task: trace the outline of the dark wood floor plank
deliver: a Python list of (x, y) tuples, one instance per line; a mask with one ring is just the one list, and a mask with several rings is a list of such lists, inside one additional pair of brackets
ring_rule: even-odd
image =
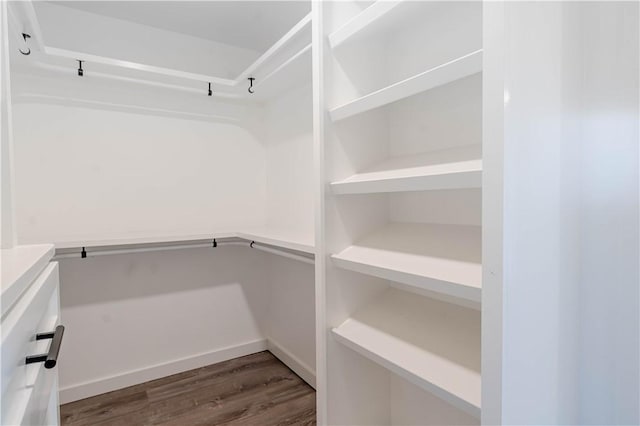
[(145, 391), (140, 391), (133, 393), (127, 391), (121, 395), (116, 392), (112, 392), (103, 395), (103, 399), (97, 397), (64, 405), (65, 410), (61, 410), (61, 419), (63, 424), (68, 425), (82, 425), (89, 421), (96, 424), (102, 421), (111, 420), (121, 416), (135, 413), (144, 410), (148, 407), (148, 399)]
[(181, 373), (61, 406), (62, 425), (68, 426), (86, 426), (90, 425), (111, 426), (159, 425), (163, 426), (246, 425), (268, 426), (273, 425), (316, 425), (315, 391), (269, 352), (265, 351)]
[(198, 417), (207, 418), (212, 416), (221, 421), (240, 416), (252, 411), (256, 405), (267, 403), (270, 393), (285, 392), (290, 386), (300, 387), (300, 379), (287, 369), (278, 364), (278, 368), (268, 367), (261, 370), (242, 370), (221, 380), (216, 382), (216, 386), (198, 387), (194, 389), (188, 389), (180, 395), (179, 403), (174, 399), (151, 403), (151, 407), (154, 411), (154, 423), (158, 417), (166, 421), (180, 419), (187, 424), (193, 424)]
[(316, 425), (315, 412), (315, 394), (307, 394), (290, 401), (286, 404), (277, 404), (272, 406), (267, 410), (263, 410), (257, 414), (221, 424), (227, 426), (254, 425), (256, 426), (265, 425), (276, 425), (280, 426), (291, 425)]
[[(300, 387), (299, 383), (293, 384), (286, 381), (280, 381), (276, 382), (272, 382), (265, 386), (248, 388), (238, 392), (222, 398), (218, 401), (206, 396), (197, 399), (198, 403), (190, 410), (186, 410), (181, 412), (163, 413), (162, 419), (172, 420), (171, 425), (175, 419), (177, 424), (209, 424), (206, 421), (210, 418), (215, 418), (218, 424), (234, 420), (240, 420), (251, 416), (257, 413), (267, 410), (276, 405), (273, 401), (269, 399), (269, 395), (266, 390), (277, 395), (278, 392), (287, 393), (291, 393), (290, 388), (293, 386)], [(303, 396), (305, 393), (299, 392), (297, 396)]]

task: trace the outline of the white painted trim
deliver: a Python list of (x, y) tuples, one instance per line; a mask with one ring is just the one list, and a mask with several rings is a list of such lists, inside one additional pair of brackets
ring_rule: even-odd
[[(197, 94), (203, 94), (202, 88), (191, 87), (159, 82), (151, 80), (146, 80), (138, 78), (121, 76), (102, 72), (93, 71), (84, 78), (96, 78), (119, 81), (136, 84), (182, 91)], [(31, 60), (31, 65), (41, 69), (55, 72), (67, 75), (75, 75), (75, 70), (68, 67), (59, 66), (50, 64), (40, 61), (34, 57)], [(212, 96), (217, 97), (233, 99), (238, 99), (245, 98), (248, 96), (227, 92), (214, 91)]]
[(481, 335), (482, 406), (481, 421), (482, 425), (504, 424), (503, 360), (505, 355), (503, 343), (505, 305), (503, 301), (505, 288), (504, 275), (506, 270), (505, 259), (511, 255), (504, 250), (504, 219), (507, 209), (504, 202), (505, 194), (504, 178), (505, 98), (505, 57), (506, 47), (509, 41), (506, 37), (505, 2), (484, 2), (483, 7), (483, 43), (484, 53), (483, 64), (482, 101), (483, 163), (484, 167), (482, 187), (482, 264), (483, 270), (482, 283), (483, 289), (482, 294)]
[(315, 370), (302, 361), (297, 357), (272, 338), (268, 337), (267, 340), (267, 348), (272, 354), (286, 365), (314, 389), (316, 388), (316, 377)]
[(168, 376), (182, 372), (239, 357), (248, 355), (267, 350), (267, 342), (264, 338), (239, 345), (220, 349), (147, 367), (88, 382), (71, 385), (60, 389), (60, 404), (71, 402), (104, 393)]
[(174, 77), (204, 82), (209, 82), (226, 86), (232, 86), (237, 84), (234, 80), (226, 79), (218, 77), (195, 73), (188, 72), (162, 67), (155, 66), (129, 61), (121, 60), (114, 58), (89, 54), (81, 52), (47, 46), (45, 51), (48, 55), (96, 63), (147, 72)]
[(241, 123), (238, 118), (219, 115), (205, 114), (160, 108), (157, 108), (117, 103), (58, 96), (44, 95), (33, 93), (17, 94), (14, 98), (14, 104), (28, 104), (32, 103), (58, 105), (111, 111), (169, 117), (212, 122)]
[(328, 336), (326, 313), (326, 272), (325, 268), (327, 251), (325, 245), (325, 166), (325, 121), (326, 109), (324, 91), (324, 72), (325, 38), (323, 33), (324, 25), (324, 3), (317, 1), (312, 1), (312, 49), (313, 139), (314, 175), (314, 208), (315, 214), (314, 221), (315, 265), (314, 284), (315, 305), (316, 373), (316, 421), (319, 426), (325, 426), (328, 422), (327, 371), (327, 334)]
[(12, 112), (13, 106), (11, 85), (11, 68), (9, 63), (10, 53), (10, 40), (9, 27), (15, 19), (7, 1), (1, 3), (0, 20), (1, 24), (0, 33), (0, 140), (1, 177), (2, 185), (0, 185), (1, 201), (1, 219), (0, 248), (5, 249), (13, 248), (17, 244), (15, 220), (15, 192), (14, 188), (15, 182), (13, 159), (14, 144), (13, 139), (13, 123)]

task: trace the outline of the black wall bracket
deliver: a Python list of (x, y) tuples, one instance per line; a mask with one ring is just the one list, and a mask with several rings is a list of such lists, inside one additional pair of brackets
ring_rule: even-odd
[[(26, 51), (19, 49), (20, 53), (24, 55), (29, 55), (31, 54), (31, 50), (28, 46)], [(22, 33), (22, 36), (26, 45), (28, 39), (32, 37), (30, 35), (26, 33)]]

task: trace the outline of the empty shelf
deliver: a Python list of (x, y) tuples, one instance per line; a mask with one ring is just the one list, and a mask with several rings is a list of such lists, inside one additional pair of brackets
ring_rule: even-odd
[(283, 248), (312, 254), (314, 253), (314, 246), (313, 237), (305, 237), (300, 234), (285, 230), (266, 228), (257, 228), (235, 233), (237, 237)]
[(263, 76), (259, 76), (254, 86), (254, 93), (245, 95), (247, 96), (262, 101), (271, 99), (286, 92), (304, 85), (308, 81), (304, 78), (311, 75), (311, 44), (308, 44), (293, 55), (269, 73)]
[(476, 226), (409, 224), (395, 223), (377, 231), (332, 257), (334, 264), (341, 268), (374, 276), (476, 303), (481, 302), (481, 228)]
[(209, 241), (215, 238), (231, 238), (236, 237), (236, 232), (211, 232), (213, 233), (201, 234), (170, 235), (158, 236), (133, 236), (118, 238), (100, 238), (70, 241), (59, 241), (55, 242), (56, 249), (67, 249), (83, 247), (89, 248), (94, 247), (124, 246), (133, 245), (172, 243), (199, 241)]
[(481, 392), (480, 355), (480, 312), (391, 289), (333, 330), (334, 337), (344, 345), (457, 407), (476, 417), (480, 417)]
[(413, 95), (460, 79), (482, 71), (482, 48), (449, 62), (440, 65), (404, 80), (332, 109), (330, 113), (332, 120), (336, 121), (377, 108)]
[(182, 243), (198, 241), (209, 242), (214, 239), (236, 238), (240, 238), (245, 240), (254, 241), (286, 249), (308, 253), (314, 253), (313, 238), (305, 238), (295, 233), (284, 230), (276, 230), (265, 228), (251, 228), (253, 229), (238, 232), (234, 231), (214, 232), (207, 234), (138, 237), (126, 238), (102, 239), (71, 241), (63, 241), (55, 243), (56, 249), (68, 249), (84, 247), (88, 248), (122, 246), (130, 246), (152, 244), (175, 243)]
[(393, 158), (346, 179), (330, 184), (334, 194), (356, 194), (390, 192), (472, 188), (480, 188), (482, 183), (482, 163), (479, 145), (477, 149), (472, 149), (472, 159), (465, 158), (469, 156), (459, 155), (461, 149), (442, 151), (436, 153), (416, 156)]
[(376, 23), (380, 22), (382, 18), (402, 3), (399, 1), (376, 1), (343, 25), (338, 29), (329, 35), (329, 42), (332, 48), (335, 48), (341, 44), (359, 34), (363, 34), (365, 29), (371, 29)]

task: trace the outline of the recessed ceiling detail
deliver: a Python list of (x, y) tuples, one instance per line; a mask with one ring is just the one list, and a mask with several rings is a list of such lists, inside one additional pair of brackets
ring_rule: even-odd
[(52, 3), (110, 17), (210, 40), (260, 52), (264, 52), (310, 11), (310, 2), (296, 1), (54, 1)]

